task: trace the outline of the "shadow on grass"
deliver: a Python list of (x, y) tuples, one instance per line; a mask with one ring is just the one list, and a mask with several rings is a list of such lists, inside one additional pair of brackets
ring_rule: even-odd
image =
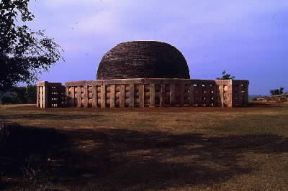
[(226, 181), (235, 176), (248, 173), (254, 170), (251, 166), (240, 164), (243, 154), (250, 152), (261, 153), (275, 153), (288, 152), (288, 142), (287, 138), (271, 135), (252, 135), (242, 136), (206, 137), (201, 134), (182, 134), (178, 135), (162, 132), (126, 130), (126, 129), (64, 130), (43, 128), (32, 128), (13, 125), (9, 129), (10, 133), (7, 140), (0, 145), (0, 166), (2, 181), (0, 178), (0, 189), (37, 185), (63, 185), (67, 188), (78, 190), (136, 190), (173, 188), (188, 186), (207, 185)]
[[(35, 114), (14, 114), (6, 116), (0, 116), (2, 118), (7, 121), (11, 120), (12, 119), (24, 119), (35, 120), (39, 119), (44, 120), (72, 120), (87, 119), (91, 119), (91, 115), (84, 114), (82, 115), (76, 114), (78, 115), (63, 115), (47, 113), (40, 113)], [(94, 113), (93, 117), (99, 117), (104, 116), (99, 114), (95, 115)]]

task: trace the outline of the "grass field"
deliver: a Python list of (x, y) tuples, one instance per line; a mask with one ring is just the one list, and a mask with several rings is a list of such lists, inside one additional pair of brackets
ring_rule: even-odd
[(7, 125), (1, 125), (0, 138), (0, 190), (99, 190), (230, 190), (288, 190), (288, 104), (280, 105), (256, 105), (245, 108), (156, 108), (123, 110), (119, 109), (103, 110), (66, 108), (62, 109), (39, 109), (31, 105), (20, 105), (0, 106), (0, 118)]

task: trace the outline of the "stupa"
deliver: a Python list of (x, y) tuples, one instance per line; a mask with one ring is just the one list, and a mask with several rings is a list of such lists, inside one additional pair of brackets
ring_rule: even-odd
[(246, 106), (248, 103), (248, 92), (249, 80), (208, 80), (190, 79), (189, 70), (188, 65), (183, 55), (178, 49), (171, 45), (163, 42), (153, 41), (131, 41), (120, 43), (106, 53), (99, 64), (96, 80), (66, 82), (64, 86), (62, 83), (41, 82), (37, 84), (37, 106), (41, 108), (56, 107), (82, 107), (105, 108), (113, 108), (118, 107), (122, 108), (129, 107), (168, 107), (175, 106), (182, 107), (186, 106), (195, 107), (223, 107)]

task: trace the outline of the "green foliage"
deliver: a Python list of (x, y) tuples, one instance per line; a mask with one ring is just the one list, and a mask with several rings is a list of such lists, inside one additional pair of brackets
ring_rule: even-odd
[(284, 93), (284, 89), (285, 88), (281, 87), (277, 89), (274, 89), (270, 90), (271, 95), (282, 95)]
[(12, 88), (8, 91), (3, 93), (2, 96), (1, 98), (0, 96), (0, 103), (5, 104), (35, 104), (36, 102), (36, 86), (28, 86), (26, 87), (14, 87)]
[(25, 89), (25, 93), (26, 103), (29, 104), (35, 104), (36, 102), (37, 93), (37, 89), (36, 86), (27, 86)]
[(231, 80), (235, 79), (235, 76), (232, 76), (232, 75), (228, 73), (224, 70), (222, 73), (222, 76), (216, 79), (221, 80), (226, 80), (233, 79)]
[(27, 26), (27, 22), (33, 21), (34, 16), (28, 9), (29, 0), (1, 0), (0, 7), (0, 69), (0, 90), (6, 90), (19, 82), (31, 83), (37, 79), (37, 75), (43, 70), (47, 70), (50, 66), (61, 58), (60, 54), (59, 47), (53, 40), (45, 36), (44, 31), (33, 31)]
[(9, 95), (4, 95), (1, 100), (2, 104), (13, 104), (22, 103), (19, 98), (18, 96), (17, 98), (17, 93), (16, 95), (13, 91), (13, 93), (9, 93)]

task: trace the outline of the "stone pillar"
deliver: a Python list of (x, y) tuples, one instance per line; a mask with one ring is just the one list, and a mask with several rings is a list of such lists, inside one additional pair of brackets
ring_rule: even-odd
[(133, 83), (132, 82), (129, 86), (129, 105), (130, 107), (134, 107), (135, 105), (135, 88)]
[(98, 103), (97, 105), (98, 101), (98, 97), (97, 86), (96, 85), (92, 85), (92, 106), (93, 108), (97, 108), (98, 107)]
[(44, 108), (48, 108), (49, 106), (49, 91), (48, 93), (49, 87), (48, 88), (49, 84), (47, 81), (46, 81), (42, 82), (41, 82), (37, 84), (37, 107)]
[(155, 107), (155, 84), (151, 83), (150, 86), (150, 107)]
[(103, 83), (101, 86), (101, 108), (106, 108), (106, 85)]
[(76, 97), (77, 101), (77, 107), (79, 107), (80, 108), (82, 104), (81, 103), (82, 99), (81, 101), (81, 86), (77, 86), (76, 90), (77, 89)]
[(115, 106), (115, 85), (110, 85), (110, 108), (114, 108)]
[(165, 104), (165, 95), (166, 97), (165, 92), (165, 84), (163, 83), (161, 83), (160, 88), (160, 96), (159, 94), (160, 98), (159, 96), (160, 100), (160, 107), (163, 107)]
[(193, 106), (194, 104), (194, 86), (192, 82), (189, 86), (189, 94), (190, 106)]
[(227, 85), (226, 88), (227, 86), (226, 94), (226, 98), (225, 103), (226, 101), (226, 106), (231, 108), (232, 106), (233, 108), (233, 89), (232, 85), (233, 81), (231, 80), (229, 80)]
[(170, 86), (170, 105), (173, 106), (175, 105), (175, 83), (171, 83)]
[(125, 107), (125, 84), (124, 84), (120, 86), (120, 98), (119, 96), (120, 102), (120, 107), (123, 108)]
[(145, 105), (144, 100), (145, 102), (144, 98), (145, 100), (144, 92), (145, 94), (144, 89), (144, 84), (140, 84), (142, 85), (139, 85), (139, 104), (141, 108), (142, 106), (142, 109)]
[(84, 85), (84, 97), (83, 95), (84, 101), (84, 107), (88, 108), (89, 102), (88, 96), (89, 98), (88, 91), (88, 85), (86, 85), (88, 84)]

